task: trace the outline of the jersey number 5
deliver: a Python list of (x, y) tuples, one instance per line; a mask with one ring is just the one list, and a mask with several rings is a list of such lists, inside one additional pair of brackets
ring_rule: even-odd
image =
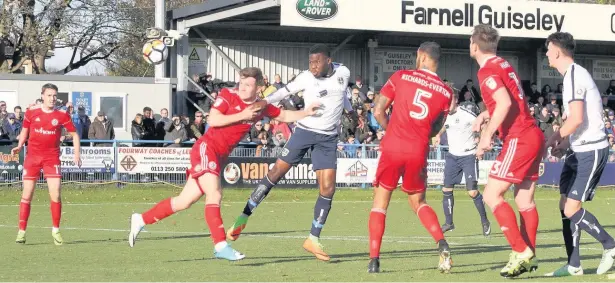
[(432, 93), (419, 89), (417, 89), (417, 90), (414, 97), (413, 104), (415, 106), (419, 108), (420, 108), (420, 112), (410, 111), (410, 117), (421, 120), (422, 119), (426, 118), (428, 115), (429, 110), (428, 106), (425, 102), (424, 100), (432, 97)]

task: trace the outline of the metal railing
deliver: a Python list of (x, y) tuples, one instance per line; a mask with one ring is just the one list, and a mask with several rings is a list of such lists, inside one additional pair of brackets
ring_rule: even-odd
[[(104, 143), (112, 145), (113, 149), (112, 167), (116, 169), (108, 172), (104, 170), (87, 172), (69, 172), (72, 170), (62, 171), (63, 183), (70, 183), (80, 186), (105, 185), (114, 184), (120, 187), (130, 184), (170, 184), (178, 186), (182, 185), (186, 179), (185, 171), (170, 173), (132, 173), (118, 172), (122, 162), (118, 158), (118, 149), (128, 147), (160, 147), (174, 143), (172, 141), (154, 140), (147, 141), (143, 140), (136, 141), (130, 140), (81, 140), (82, 148), (96, 147), (97, 144)], [(338, 144), (338, 157), (343, 158), (375, 159), (379, 157), (378, 145), (372, 144)], [(260, 147), (255, 143), (241, 143), (231, 152), (230, 157), (271, 158), (277, 158), (281, 153), (281, 148), (272, 148)], [(5, 171), (0, 173), (0, 187), (12, 186), (19, 187), (22, 177), (22, 173), (9, 173)], [(429, 159), (436, 160), (443, 160), (447, 151), (447, 147), (443, 146), (430, 147)], [(367, 188), (372, 184), (360, 183), (338, 183), (336, 187), (358, 187)], [(493, 151), (485, 154), (484, 160), (494, 160), (498, 153), (497, 148)], [(195, 142), (185, 142), (174, 146), (182, 148), (190, 148)], [(62, 166), (66, 165), (70, 165), (70, 161), (63, 161)], [(305, 158), (310, 158), (309, 150)], [(42, 175), (39, 183), (43, 182)]]

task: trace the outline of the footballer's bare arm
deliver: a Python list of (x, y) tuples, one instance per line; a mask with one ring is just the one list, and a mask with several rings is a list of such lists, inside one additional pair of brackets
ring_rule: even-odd
[(374, 116), (377, 121), (382, 128), (386, 131), (388, 124), (388, 119), (385, 112), (390, 106), (392, 102), (392, 100), (385, 96), (381, 95), (378, 98), (374, 107)]

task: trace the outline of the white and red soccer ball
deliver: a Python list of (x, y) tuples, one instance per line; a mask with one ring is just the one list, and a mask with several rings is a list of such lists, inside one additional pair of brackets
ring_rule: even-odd
[(156, 65), (164, 62), (168, 58), (169, 48), (165, 45), (163, 41), (159, 39), (153, 39), (149, 40), (144, 44), (142, 52), (143, 52), (143, 59), (150, 64)]

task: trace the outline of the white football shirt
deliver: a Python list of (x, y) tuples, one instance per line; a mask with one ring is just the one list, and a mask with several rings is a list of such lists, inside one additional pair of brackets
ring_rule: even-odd
[(476, 114), (461, 107), (457, 107), (457, 109), (454, 113), (447, 116), (445, 123), (449, 149), (449, 153), (455, 156), (463, 156), (475, 154), (477, 146), (474, 137), (474, 133), (472, 130), (472, 126), (477, 116)]
[[(285, 88), (278, 90), (287, 93), (295, 93), (303, 90), (304, 105), (307, 107), (316, 102), (322, 103), (321, 109), (319, 115), (307, 117), (297, 121), (297, 127), (310, 131), (322, 134), (330, 135), (337, 134), (337, 130), (341, 121), (341, 117), (344, 109), (352, 110), (352, 107), (348, 99), (348, 84), (350, 76), (350, 72), (348, 68), (340, 64), (333, 64), (334, 70), (331, 76), (319, 78), (314, 77), (310, 71), (303, 71), (292, 81), (287, 84)], [(275, 102), (277, 94), (273, 93), (271, 99), (265, 98), (271, 103)]]
[(586, 69), (576, 63), (572, 63), (568, 68), (564, 76), (563, 85), (563, 101), (564, 113), (570, 117), (569, 103), (576, 101), (583, 101), (584, 105), (583, 122), (569, 138), (572, 150), (576, 152), (585, 152), (604, 148), (609, 145), (606, 136), (604, 122), (602, 118), (603, 108), (600, 93), (592, 77)]

